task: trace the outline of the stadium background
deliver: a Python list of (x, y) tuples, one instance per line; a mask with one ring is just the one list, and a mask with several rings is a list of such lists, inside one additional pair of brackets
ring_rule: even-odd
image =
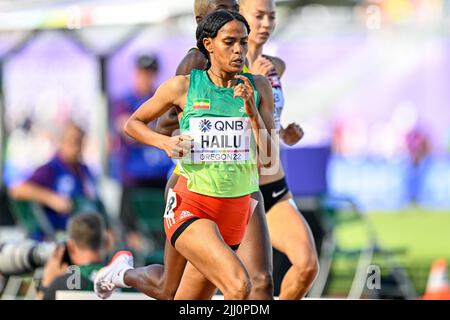
[[(282, 119), (284, 125), (293, 120), (301, 124), (306, 134), (299, 146), (284, 149), (283, 158), (286, 164), (288, 180), (301, 208), (317, 221), (334, 242), (331, 270), (324, 293), (329, 296), (347, 296), (357, 269), (360, 253), (373, 247), (373, 239), (377, 241), (376, 251), (387, 252), (409, 276), (419, 297), (424, 291), (431, 262), (438, 258), (450, 259), (450, 114), (448, 85), (450, 78), (449, 1), (444, 0), (323, 1), (278, 1), (278, 24), (275, 35), (267, 46), (267, 52), (285, 59), (288, 68), (283, 78), (286, 106)], [(119, 187), (115, 181), (115, 164), (109, 157), (109, 103), (131, 88), (134, 56), (143, 53), (156, 53), (161, 62), (160, 82), (174, 74), (177, 64), (192, 45), (195, 28), (191, 1), (180, 0), (119, 1), (51, 1), (1, 0), (0, 5), (0, 149), (2, 188), (21, 179), (49, 158), (55, 147), (56, 129), (71, 115), (88, 126), (88, 143), (85, 159), (101, 178), (102, 195), (110, 215), (117, 216)], [(407, 138), (412, 131), (426, 140), (430, 147), (419, 166), (413, 168)], [(391, 273), (386, 256), (375, 254), (373, 263), (381, 266), (388, 287)], [(21, 233), (7, 225), (0, 230), (0, 240)], [(0, 209), (6, 211), (7, 200), (3, 197)], [(2, 222), (6, 225), (11, 222), (3, 217)]]

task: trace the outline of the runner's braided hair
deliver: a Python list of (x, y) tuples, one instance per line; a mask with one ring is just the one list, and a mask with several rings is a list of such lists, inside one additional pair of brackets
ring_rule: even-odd
[(229, 11), (223, 10), (219, 10), (208, 15), (200, 22), (198, 26), (196, 31), (197, 47), (200, 51), (205, 56), (208, 61), (206, 68), (207, 69), (211, 68), (211, 63), (209, 53), (202, 42), (206, 38), (215, 38), (217, 35), (219, 30), (227, 23), (231, 21), (236, 20), (242, 22), (245, 26), (249, 34), (250, 32), (250, 28), (247, 22), (243, 16), (236, 12)]

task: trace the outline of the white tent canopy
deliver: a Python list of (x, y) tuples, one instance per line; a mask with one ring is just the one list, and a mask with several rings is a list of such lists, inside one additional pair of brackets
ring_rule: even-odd
[(94, 1), (9, 1), (0, 1), (0, 30), (19, 30), (63, 28), (76, 29), (89, 26), (104, 26), (157, 23), (174, 16), (184, 15), (192, 13), (192, 2), (184, 0), (138, 0), (122, 1), (114, 0), (104, 1), (100, 0)]

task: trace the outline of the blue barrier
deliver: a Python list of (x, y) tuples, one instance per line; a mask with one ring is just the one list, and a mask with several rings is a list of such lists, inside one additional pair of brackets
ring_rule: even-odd
[(407, 206), (414, 200), (417, 204), (426, 208), (439, 209), (450, 209), (450, 158), (434, 156), (429, 158), (417, 167), (412, 166), (407, 158), (397, 158), (393, 159), (360, 157), (346, 158), (331, 154), (329, 145), (319, 147), (297, 148), (282, 148), (281, 159), (285, 169), (289, 186), (294, 196), (316, 196), (327, 194), (352, 198), (363, 210), (398, 210)]

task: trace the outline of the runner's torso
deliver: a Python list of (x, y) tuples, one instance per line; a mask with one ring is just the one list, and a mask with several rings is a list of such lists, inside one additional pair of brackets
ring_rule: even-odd
[[(181, 133), (191, 135), (194, 139), (192, 152), (190, 157), (179, 162), (179, 172), (188, 179), (188, 190), (198, 193), (218, 197), (239, 197), (258, 190), (258, 174), (256, 162), (256, 149), (253, 135), (248, 117), (244, 110), (242, 98), (233, 98), (233, 88), (217, 87), (209, 78), (206, 71), (195, 69), (191, 71), (189, 88), (180, 124)], [(259, 100), (259, 94), (255, 89), (255, 100), (258, 106)], [(253, 82), (253, 78), (249, 73), (245, 75)]]

